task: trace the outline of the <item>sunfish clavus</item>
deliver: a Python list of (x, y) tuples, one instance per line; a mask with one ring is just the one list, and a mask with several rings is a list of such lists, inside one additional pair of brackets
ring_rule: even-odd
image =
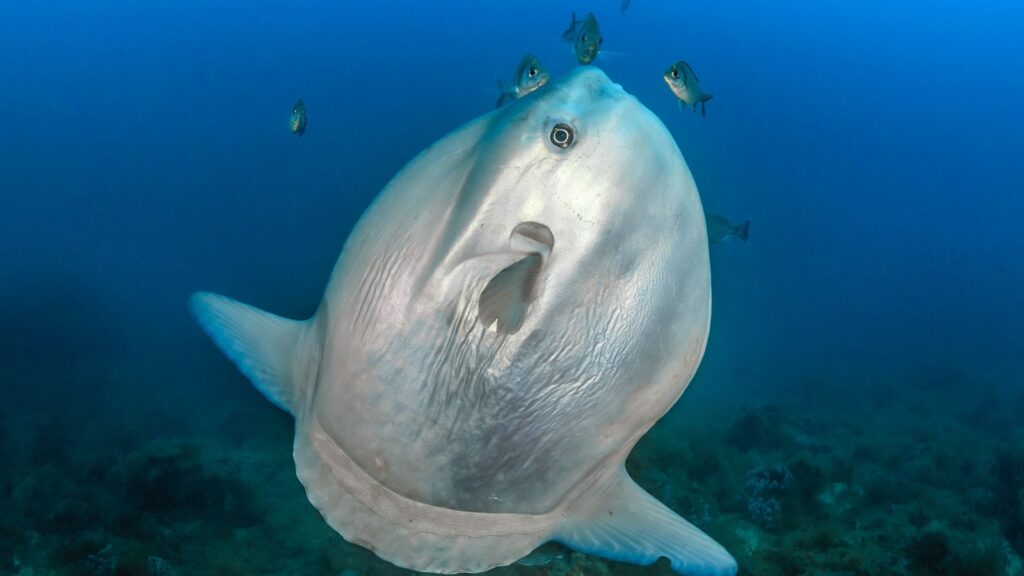
[(514, 101), (459, 128), (412, 160), (383, 190), (349, 236), (316, 314), (307, 321), (288, 320), (211, 293), (194, 294), (191, 306), (205, 330), (266, 397), (295, 417), (294, 460), (309, 499), (337, 532), (393, 563), (413, 570), (442, 573), (479, 572), (516, 561), (547, 540), (619, 561), (648, 564), (665, 555), (681, 575), (733, 575), (737, 564), (722, 547), (634, 484), (623, 463), (634, 444), (683, 393), (703, 356), (710, 318), (710, 276), (704, 216), (693, 178), (667, 129), (652, 113), (595, 67), (581, 68), (532, 98)]

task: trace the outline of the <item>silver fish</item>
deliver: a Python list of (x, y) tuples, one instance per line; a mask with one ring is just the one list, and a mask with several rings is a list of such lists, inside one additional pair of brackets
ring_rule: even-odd
[(735, 225), (722, 216), (704, 211), (705, 215), (708, 237), (710, 242), (715, 243), (721, 242), (733, 236), (747, 242), (750, 223), (749, 219), (739, 224)]
[(573, 11), (570, 26), (562, 35), (563, 40), (569, 42), (573, 45), (573, 50), (578, 62), (582, 64), (591, 64), (598, 56), (603, 41), (596, 18), (593, 13), (589, 13), (581, 20), (577, 20)]
[(289, 122), (289, 126), (292, 133), (301, 137), (304, 133), (307, 124), (306, 109), (303, 100), (299, 99), (293, 107)]
[(510, 86), (499, 80), (498, 86), (501, 93), (495, 107), (500, 107), (512, 100), (520, 98), (544, 86), (549, 81), (550, 76), (547, 70), (535, 56), (527, 54), (522, 60), (516, 73), (514, 84)]
[(701, 89), (699, 81), (689, 64), (684, 61), (678, 61), (667, 69), (663, 76), (663, 78), (672, 92), (679, 100), (680, 109), (685, 104), (689, 106), (696, 112), (697, 103), (701, 105), (701, 115), (706, 117), (705, 103), (712, 98), (712, 94), (704, 93)]

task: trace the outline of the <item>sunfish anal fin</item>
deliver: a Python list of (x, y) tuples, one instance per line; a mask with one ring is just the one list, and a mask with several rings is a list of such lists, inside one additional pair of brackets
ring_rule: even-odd
[(540, 253), (533, 252), (497, 273), (486, 285), (480, 295), (478, 305), (479, 320), (486, 328), (495, 323), (497, 332), (501, 334), (513, 334), (519, 330), (525, 318), (528, 307), (533, 295), (536, 281), (542, 266), (543, 259)]
[(578, 551), (614, 560), (649, 566), (663, 556), (668, 558), (674, 571), (689, 576), (734, 576), (738, 569), (736, 561), (723, 547), (642, 489), (630, 478), (623, 467), (605, 487), (592, 494), (584, 494), (570, 509), (553, 534), (553, 539)]

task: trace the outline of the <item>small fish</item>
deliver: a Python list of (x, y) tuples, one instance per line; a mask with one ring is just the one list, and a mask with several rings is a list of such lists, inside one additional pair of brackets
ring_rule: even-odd
[(698, 79), (690, 66), (684, 61), (679, 61), (668, 68), (664, 74), (663, 78), (672, 92), (679, 100), (680, 110), (684, 104), (689, 105), (695, 112), (698, 102), (701, 106), (701, 115), (706, 117), (705, 103), (712, 98), (712, 94), (705, 93), (701, 90)]
[(630, 7), (632, 0), (622, 0), (620, 12), (620, 15), (624, 15), (625, 11)]
[(593, 13), (588, 13), (582, 21), (577, 20), (573, 11), (571, 25), (562, 35), (562, 39), (573, 44), (574, 53), (579, 63), (584, 64), (591, 64), (597, 57), (603, 42), (597, 21)]
[(528, 54), (523, 58), (515, 76), (515, 84), (510, 86), (498, 79), (498, 86), (501, 93), (495, 107), (500, 107), (509, 101), (520, 98), (538, 89), (547, 83), (550, 77), (546, 69), (535, 56)]
[(306, 111), (304, 103), (302, 99), (299, 99), (293, 106), (289, 123), (291, 133), (295, 134), (301, 137), (304, 133), (307, 123)]
[(706, 221), (708, 238), (711, 243), (719, 243), (725, 241), (729, 236), (734, 236), (745, 242), (747, 242), (750, 223), (749, 219), (740, 224), (736, 225), (731, 224), (727, 219), (719, 215), (711, 213), (705, 211), (705, 217)]

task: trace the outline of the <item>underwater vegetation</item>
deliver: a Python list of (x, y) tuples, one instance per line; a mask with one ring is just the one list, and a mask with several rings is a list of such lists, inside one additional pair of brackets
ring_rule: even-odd
[[(908, 394), (880, 407), (869, 393), (857, 397), (809, 397), (730, 408), (689, 403), (677, 407), (639, 443), (626, 465), (637, 483), (733, 550), (744, 576), (851, 575), (933, 576), (938, 575), (1021, 576), (1024, 547), (1024, 427), (1013, 418), (1000, 418), (997, 429), (975, 427), (968, 407), (945, 404), (915, 413), (920, 400)], [(0, 574), (98, 576), (305, 574), (330, 576), (413, 575), (379, 560), (368, 550), (344, 541), (311, 510), (292, 471), (289, 422), (253, 395), (224, 410), (213, 407), (197, 413), (197, 422), (154, 425), (107, 407), (102, 418), (75, 434), (61, 418), (0, 416)], [(496, 576), (668, 576), (674, 572), (665, 560), (646, 567), (607, 562), (554, 545), (543, 549), (540, 557), (492, 571)], [(136, 437), (112, 452), (110, 438)]]
[(993, 484), (991, 510), (999, 521), (1007, 541), (1019, 554), (1024, 555), (1024, 447), (1019, 442), (1011, 446), (1001, 446), (996, 451), (990, 473)]
[[(999, 442), (991, 442), (992, 429), (975, 427), (969, 413), (977, 407), (941, 401), (942, 392), (928, 391), (929, 397), (913, 392), (892, 395), (888, 403), (879, 407), (870, 392), (854, 397), (782, 398), (740, 408), (699, 401), (680, 404), (637, 445), (626, 466), (640, 485), (735, 552), (742, 574), (753, 576), (870, 575), (921, 576), (948, 575), (1021, 576), (1024, 547), (1024, 426), (1012, 417), (1013, 402), (1000, 401), (993, 410)], [(289, 421), (254, 395), (234, 399), (229, 411), (212, 406), (195, 411), (195, 420), (155, 426), (130, 413), (154, 414), (148, 405), (109, 407), (84, 429), (72, 430), (63, 417), (0, 415), (0, 575), (126, 576), (296, 574), (332, 576), (410, 575), (335, 534), (309, 506), (291, 467)], [(674, 573), (664, 560), (645, 567), (606, 561), (553, 546), (538, 557), (490, 572), (499, 576), (667, 576)], [(109, 450), (112, 437), (134, 436), (116, 451)], [(806, 401), (818, 406), (815, 412), (806, 411)]]

